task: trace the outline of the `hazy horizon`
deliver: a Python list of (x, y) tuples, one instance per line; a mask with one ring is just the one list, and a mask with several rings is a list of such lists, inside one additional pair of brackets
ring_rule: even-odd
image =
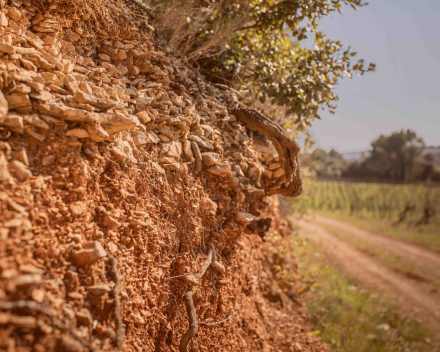
[(321, 22), (321, 28), (332, 40), (339, 40), (347, 47), (358, 52), (357, 58), (364, 58), (366, 63), (373, 62), (377, 64), (377, 71), (352, 79), (345, 78), (335, 89), (340, 99), (334, 116), (327, 111), (320, 111), (322, 120), (314, 120), (311, 131), (317, 142), (317, 146), (327, 150), (334, 148), (342, 153), (368, 150), (371, 142), (381, 134), (386, 134), (403, 129), (411, 129), (424, 139), (427, 146), (440, 146), (440, 101), (439, 97), (440, 63), (440, 0), (425, 0), (417, 2), (409, 0), (371, 0), (369, 5), (356, 11), (344, 6), (344, 15), (334, 14), (332, 18), (324, 18)]

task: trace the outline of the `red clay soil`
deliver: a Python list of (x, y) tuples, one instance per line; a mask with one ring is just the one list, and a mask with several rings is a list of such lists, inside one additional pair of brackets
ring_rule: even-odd
[[(307, 312), (292, 288), (287, 289), (277, 281), (271, 244), (262, 242), (259, 219), (273, 217), (272, 227), (285, 236), (289, 235), (288, 227), (277, 213), (277, 197), (265, 197), (262, 185), (279, 182), (267, 169), (276, 171), (277, 157), (256, 152), (244, 126), (236, 122), (214, 97), (199, 99), (193, 70), (178, 65), (156, 48), (148, 18), (137, 18), (138, 29), (116, 36), (99, 30), (94, 49), (87, 46), (91, 34), (87, 14), (76, 17), (79, 9), (67, 1), (1, 1), (5, 4), (0, 20), (0, 189), (0, 351), (178, 351), (181, 338), (189, 326), (183, 295), (195, 284), (198, 288), (194, 301), (200, 328), (188, 346), (190, 351), (327, 351), (325, 345), (309, 331)], [(227, 268), (223, 275), (210, 267), (197, 283), (195, 278), (206, 258), (208, 241), (215, 246), (218, 261)], [(285, 262), (295, 269), (294, 258), (287, 256)]]

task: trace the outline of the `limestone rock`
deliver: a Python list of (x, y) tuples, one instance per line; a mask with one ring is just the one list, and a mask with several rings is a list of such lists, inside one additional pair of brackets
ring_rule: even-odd
[(98, 124), (85, 124), (84, 127), (86, 131), (89, 135), (91, 140), (95, 142), (100, 142), (104, 140), (109, 140), (110, 138), (109, 134)]
[(110, 134), (116, 133), (125, 130), (129, 130), (134, 128), (139, 125), (141, 125), (138, 118), (133, 115), (117, 113), (112, 114), (102, 114), (101, 124), (105, 131)]
[(11, 176), (8, 168), (8, 164), (5, 156), (3, 151), (0, 151), (0, 183), (9, 183), (11, 179)]
[(118, 161), (123, 162), (124, 162), (128, 160), (134, 163), (137, 163), (137, 161), (133, 154), (133, 149), (129, 142), (127, 141), (120, 140), (111, 150), (112, 153)]
[(76, 217), (86, 213), (87, 211), (87, 206), (85, 202), (81, 201), (77, 201), (69, 204), (69, 208), (71, 213), (73, 217)]
[(96, 285), (87, 287), (87, 289), (91, 294), (96, 296), (100, 296), (106, 293), (111, 291), (111, 289), (109, 285), (107, 284), (103, 284), (99, 285)]
[(93, 320), (92, 316), (89, 310), (85, 308), (82, 309), (76, 313), (76, 318), (78, 322), (79, 323), (84, 325), (89, 326), (92, 324)]
[(213, 166), (219, 162), (220, 160), (220, 155), (217, 153), (210, 152), (206, 152), (201, 154), (202, 156), (203, 166), (208, 167)]
[(4, 122), (4, 119), (7, 114), (9, 109), (8, 102), (3, 94), (1, 90), (0, 91), (0, 124)]
[(102, 225), (107, 227), (111, 229), (119, 228), (121, 225), (122, 224), (112, 217), (106, 214), (106, 215), (103, 216), (102, 221)]
[(142, 132), (136, 132), (136, 134), (132, 137), (133, 139), (134, 144), (137, 146), (141, 146), (146, 145), (150, 141), (146, 134)]
[(0, 42), (0, 52), (11, 55), (15, 53), (15, 49), (14, 46), (11, 45), (3, 42)]
[(45, 157), (44, 157), (41, 161), (42, 166), (47, 166), (53, 164), (54, 160), (55, 162), (56, 157), (53, 155), (49, 155)]
[(223, 162), (212, 167), (207, 170), (208, 172), (217, 176), (224, 177), (224, 178), (232, 176), (231, 175), (231, 167), (229, 163), (225, 162)]
[(78, 103), (87, 104), (89, 104), (97, 107), (101, 109), (109, 109), (118, 105), (118, 102), (110, 99), (107, 99), (99, 98), (94, 95), (86, 94), (81, 91), (82, 90), (77, 90), (75, 93), (75, 98)]
[(12, 154), (12, 158), (13, 160), (17, 160), (21, 162), (27, 166), (29, 166), (29, 160), (27, 154), (27, 152), (23, 149), (24, 150), (17, 151)]
[(209, 150), (213, 150), (214, 148), (213, 144), (208, 141), (203, 139), (199, 136), (195, 135), (191, 135), (187, 138), (195, 142), (200, 146)]
[(101, 258), (108, 256), (106, 252), (99, 241), (94, 241), (90, 242), (84, 246), (84, 249), (76, 251), (72, 254), (72, 256), (76, 263), (80, 266), (88, 265), (92, 264)]
[(10, 110), (15, 110), (19, 112), (24, 114), (29, 113), (32, 111), (32, 105), (28, 94), (14, 93), (13, 93), (6, 96)]
[(17, 160), (13, 160), (10, 164), (11, 170), (13, 170), (14, 175), (18, 180), (22, 182), (28, 179), (28, 178), (32, 176), (32, 175), (31, 171), (29, 171), (25, 164)]
[[(3, 122), (0, 123), (5, 126), (11, 131), (19, 134), (23, 134), (24, 130), (23, 116), (10, 114), (3, 117)], [(1, 91), (0, 93), (0, 105), (1, 103)], [(0, 110), (0, 116), (1, 116), (1, 108)], [(0, 117), (0, 121), (1, 121), (1, 117)]]
[(244, 223), (249, 223), (253, 221), (253, 215), (249, 213), (243, 212), (238, 212), (237, 215), (237, 221)]
[(66, 132), (66, 136), (71, 137), (75, 137), (79, 139), (84, 138), (89, 138), (90, 136), (88, 132), (84, 129), (80, 128), (76, 128)]
[(177, 160), (181, 158), (180, 157), (182, 152), (182, 146), (180, 142), (178, 141), (172, 141), (168, 143), (163, 143), (161, 153)]

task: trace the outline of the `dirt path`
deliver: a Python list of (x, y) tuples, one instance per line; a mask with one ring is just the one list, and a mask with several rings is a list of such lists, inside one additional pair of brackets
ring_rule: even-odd
[(383, 246), (384, 251), (391, 251), (414, 263), (418, 262), (422, 265), (430, 266), (433, 271), (440, 271), (440, 255), (428, 251), (394, 239), (382, 237), (348, 224), (338, 221), (318, 216), (309, 221), (294, 222), (305, 230), (306, 234), (313, 242), (317, 243), (346, 274), (354, 279), (372, 287), (377, 288), (385, 294), (392, 296), (395, 301), (407, 315), (415, 316), (438, 333), (440, 326), (440, 294), (434, 285), (427, 283), (422, 285), (417, 281), (399, 273), (350, 245), (328, 231), (323, 225), (331, 225), (351, 234), (359, 239), (370, 242), (375, 240), (375, 245)]

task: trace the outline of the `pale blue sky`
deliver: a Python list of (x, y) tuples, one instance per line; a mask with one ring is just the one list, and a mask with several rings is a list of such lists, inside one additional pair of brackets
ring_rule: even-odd
[(402, 128), (411, 128), (424, 138), (427, 145), (440, 145), (440, 0), (370, 0), (369, 5), (357, 11), (345, 6), (344, 15), (336, 14), (321, 21), (321, 28), (332, 40), (339, 40), (345, 45), (358, 52), (358, 57), (377, 64), (376, 72), (352, 79), (345, 78), (335, 89), (340, 98), (335, 116), (326, 111), (321, 112), (322, 121), (316, 119), (311, 130), (317, 141), (317, 146), (327, 149), (334, 148), (341, 152), (359, 151), (368, 149), (371, 141), (380, 134), (387, 134)]

